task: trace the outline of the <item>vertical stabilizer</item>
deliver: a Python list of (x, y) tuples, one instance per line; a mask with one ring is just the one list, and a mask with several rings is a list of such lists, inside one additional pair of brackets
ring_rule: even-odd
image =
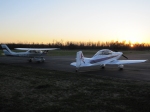
[(12, 51), (7, 47), (8, 46), (4, 44), (0, 45), (2, 46), (3, 51), (5, 55), (12, 55)]
[(79, 68), (80, 67), (82, 63), (86, 63), (84, 61), (84, 57), (82, 51), (78, 51), (76, 55), (76, 67)]

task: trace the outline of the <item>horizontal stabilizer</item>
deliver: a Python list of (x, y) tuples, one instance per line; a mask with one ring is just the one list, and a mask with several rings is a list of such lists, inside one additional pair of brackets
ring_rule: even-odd
[[(95, 66), (97, 65), (91, 64), (86, 64), (82, 63), (81, 62), (80, 67), (86, 67)], [(76, 62), (72, 62), (70, 65), (77, 67), (76, 65), (78, 64)]]
[(76, 66), (76, 62), (73, 62), (69, 65)]

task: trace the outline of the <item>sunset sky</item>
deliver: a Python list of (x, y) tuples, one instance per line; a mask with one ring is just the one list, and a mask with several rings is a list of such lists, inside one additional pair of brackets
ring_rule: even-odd
[(143, 42), (150, 43), (150, 0), (0, 0), (0, 43), (13, 42), (28, 42), (49, 43), (55, 41), (81, 41), (85, 42), (90, 41), (94, 42), (99, 41), (125, 41), (123, 40), (134, 42), (139, 42), (139, 43)]

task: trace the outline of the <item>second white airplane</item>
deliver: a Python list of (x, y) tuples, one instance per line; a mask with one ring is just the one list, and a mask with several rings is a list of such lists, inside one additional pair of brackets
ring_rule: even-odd
[(42, 56), (45, 56), (48, 52), (50, 50), (55, 50), (60, 48), (15, 48), (18, 50), (24, 50), (27, 52), (14, 52), (9, 49), (7, 45), (3, 44), (1, 45), (3, 50), (3, 51), (6, 56), (22, 57), (26, 57), (30, 59), (27, 60), (30, 62), (34, 61), (39, 62), (44, 62), (45, 60), (46, 59)]
[(83, 55), (82, 51), (78, 51), (76, 55), (76, 62), (71, 62), (73, 63), (69, 64), (76, 67), (76, 73), (80, 67), (85, 67), (96, 66), (98, 65), (102, 67), (103, 69), (105, 66), (106, 65), (118, 65), (118, 67), (122, 70), (124, 68), (124, 64), (126, 64), (141, 63), (146, 61), (148, 60), (117, 60), (122, 56), (124, 56), (126, 59), (127, 57), (122, 54), (124, 53), (120, 52), (115, 52), (108, 49), (102, 49), (104, 50), (100, 50), (91, 58), (85, 58)]

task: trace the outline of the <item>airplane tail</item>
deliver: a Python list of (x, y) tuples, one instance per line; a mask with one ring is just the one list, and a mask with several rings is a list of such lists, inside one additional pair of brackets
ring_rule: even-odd
[(84, 56), (82, 52), (83, 51), (78, 51), (76, 55), (76, 67), (79, 68), (80, 67), (82, 63), (86, 63), (84, 61)]
[(1, 45), (3, 50), (4, 54), (9, 56), (10, 54), (11, 56), (12, 52), (7, 46), (8, 45), (3, 44)]

